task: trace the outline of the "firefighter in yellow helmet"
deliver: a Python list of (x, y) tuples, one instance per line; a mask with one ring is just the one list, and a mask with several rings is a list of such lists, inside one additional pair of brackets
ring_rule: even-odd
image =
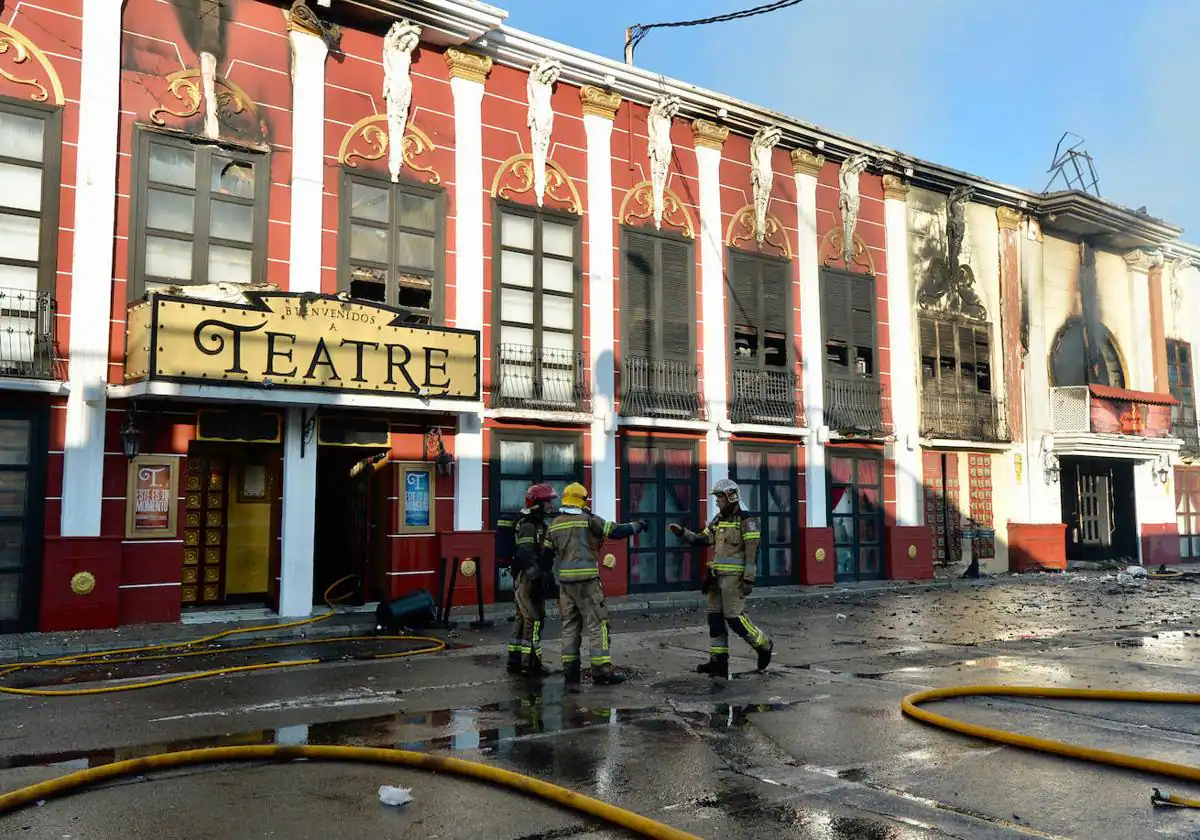
[(613, 672), (609, 647), (610, 633), (607, 610), (599, 574), (599, 551), (605, 539), (626, 539), (646, 529), (643, 521), (621, 524), (613, 523), (595, 515), (586, 507), (588, 496), (586, 488), (578, 483), (572, 483), (562, 490), (560, 514), (549, 524), (545, 541), (555, 552), (554, 571), (560, 591), (559, 602), (562, 625), (562, 658), (566, 683), (569, 688), (579, 685), (581, 672), (580, 654), (582, 629), (585, 624), (588, 631), (593, 682), (602, 685), (624, 682), (624, 677)]
[(730, 479), (723, 479), (713, 486), (711, 493), (716, 499), (718, 513), (700, 533), (693, 532), (676, 523), (670, 525), (670, 530), (690, 545), (715, 547), (708, 565), (709, 570), (701, 589), (707, 596), (708, 623), (710, 638), (710, 659), (696, 668), (697, 672), (728, 680), (729, 641), (726, 624), (757, 652), (757, 664), (760, 671), (769, 665), (773, 650), (773, 643), (766, 633), (756, 626), (745, 613), (745, 602), (754, 585), (760, 530), (758, 520), (748, 515), (741, 501), (738, 485)]

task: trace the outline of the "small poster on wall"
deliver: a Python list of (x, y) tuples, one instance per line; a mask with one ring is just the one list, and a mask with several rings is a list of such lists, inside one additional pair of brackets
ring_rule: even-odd
[(399, 533), (435, 533), (435, 496), (434, 465), (423, 462), (398, 464)]
[(178, 483), (179, 458), (170, 456), (141, 455), (131, 460), (128, 469), (126, 505), (126, 537), (130, 539), (147, 538), (173, 538), (177, 537)]

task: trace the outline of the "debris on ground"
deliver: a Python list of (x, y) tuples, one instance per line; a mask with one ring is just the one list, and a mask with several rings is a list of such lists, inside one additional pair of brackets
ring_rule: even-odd
[(379, 797), (382, 804), (393, 806), (403, 806), (413, 801), (411, 789), (382, 785), (379, 789)]

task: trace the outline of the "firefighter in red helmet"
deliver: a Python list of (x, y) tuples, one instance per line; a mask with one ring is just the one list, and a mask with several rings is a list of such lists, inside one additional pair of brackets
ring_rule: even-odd
[(513, 638), (516, 650), (511, 645), (508, 670), (533, 676), (543, 676), (549, 672), (541, 662), (541, 634), (545, 619), (545, 587), (548, 580), (548, 571), (542, 561), (543, 547), (554, 501), (559, 497), (549, 484), (540, 483), (533, 485), (527, 490), (523, 508), (515, 524), (515, 551), (512, 569), (516, 610)]

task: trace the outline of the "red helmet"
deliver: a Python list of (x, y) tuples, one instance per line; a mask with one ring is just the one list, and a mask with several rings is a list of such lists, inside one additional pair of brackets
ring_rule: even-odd
[(558, 495), (549, 484), (541, 483), (531, 486), (527, 491), (525, 497), (525, 508), (533, 508), (543, 502), (553, 501)]

